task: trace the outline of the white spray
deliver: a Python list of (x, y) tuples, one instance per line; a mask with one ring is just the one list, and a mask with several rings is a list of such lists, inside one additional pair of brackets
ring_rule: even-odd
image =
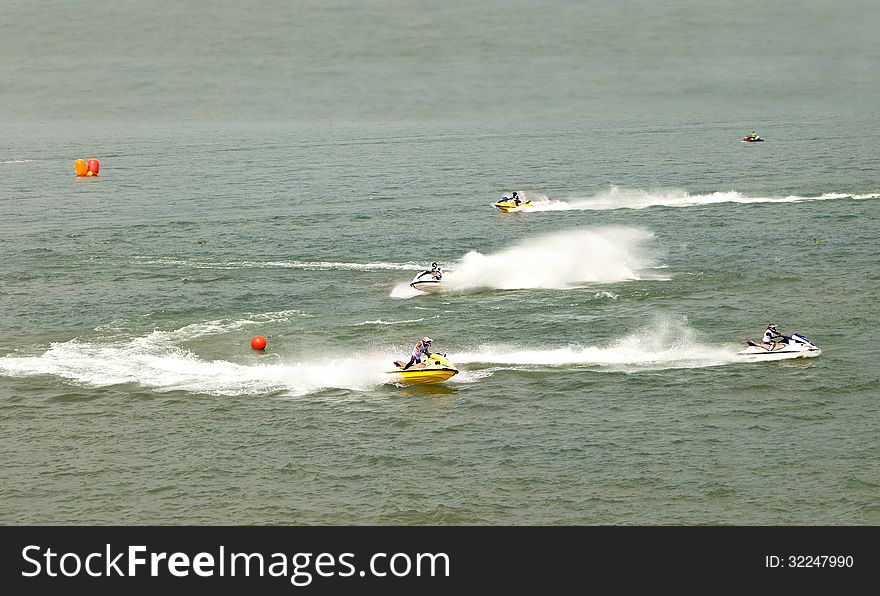
[[(443, 279), (446, 293), (464, 293), (484, 288), (509, 290), (537, 288), (552, 289), (568, 289), (595, 283), (611, 283), (654, 278), (647, 270), (654, 266), (654, 254), (643, 245), (654, 236), (651, 232), (631, 227), (604, 227), (602, 228), (569, 230), (522, 241), (502, 251), (486, 255), (476, 251), (467, 252), (458, 263), (451, 265)], [(392, 297), (407, 298), (423, 294), (408, 287), (408, 282), (397, 285), (391, 292)]]

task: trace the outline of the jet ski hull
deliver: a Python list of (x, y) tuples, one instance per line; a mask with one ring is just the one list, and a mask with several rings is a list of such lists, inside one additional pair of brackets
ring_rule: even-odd
[(411, 368), (404, 371), (400, 369), (388, 372), (395, 377), (395, 382), (407, 385), (427, 385), (441, 383), (449, 379), (460, 371), (444, 367), (417, 369)]
[(442, 293), (443, 289), (442, 281), (437, 280), (422, 280), (409, 283), (411, 288), (422, 292), (431, 293)]
[(769, 350), (763, 347), (749, 346), (749, 347), (737, 353), (737, 354), (745, 359), (754, 361), (771, 360), (776, 360), (817, 357), (821, 354), (821, 350), (816, 347), (805, 349), (787, 349)]

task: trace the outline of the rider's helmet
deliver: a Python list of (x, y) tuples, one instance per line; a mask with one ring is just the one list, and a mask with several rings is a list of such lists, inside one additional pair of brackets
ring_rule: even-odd
[(432, 268), (434, 268), (438, 267), (438, 263), (437, 262), (433, 262), (432, 264)]
[(518, 196), (518, 194), (515, 190), (513, 193), (512, 191), (512, 197), (514, 197), (514, 198)]
[(422, 338), (422, 343), (425, 344), (431, 344), (433, 340), (431, 338), (426, 336)]
[(772, 323), (770, 323), (767, 328), (772, 331), (777, 331), (777, 325)]

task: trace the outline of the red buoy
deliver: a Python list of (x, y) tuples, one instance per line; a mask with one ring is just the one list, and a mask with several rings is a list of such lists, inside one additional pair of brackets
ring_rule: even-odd
[(90, 158), (87, 163), (87, 169), (86, 176), (97, 176), (99, 172), (99, 161), (95, 158)]
[(257, 335), (252, 338), (251, 343), (251, 347), (255, 350), (264, 350), (267, 344), (266, 340), (263, 336)]

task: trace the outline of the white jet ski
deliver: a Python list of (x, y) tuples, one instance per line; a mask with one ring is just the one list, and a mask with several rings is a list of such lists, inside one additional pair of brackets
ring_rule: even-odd
[(434, 277), (434, 276), (430, 270), (425, 270), (417, 274), (409, 284), (413, 289), (428, 293), (441, 293), (444, 288), (442, 281)]
[(748, 347), (736, 354), (753, 361), (766, 360), (774, 360), (815, 357), (821, 355), (821, 350), (801, 334), (795, 333), (790, 336), (785, 336), (774, 346), (748, 340)]

